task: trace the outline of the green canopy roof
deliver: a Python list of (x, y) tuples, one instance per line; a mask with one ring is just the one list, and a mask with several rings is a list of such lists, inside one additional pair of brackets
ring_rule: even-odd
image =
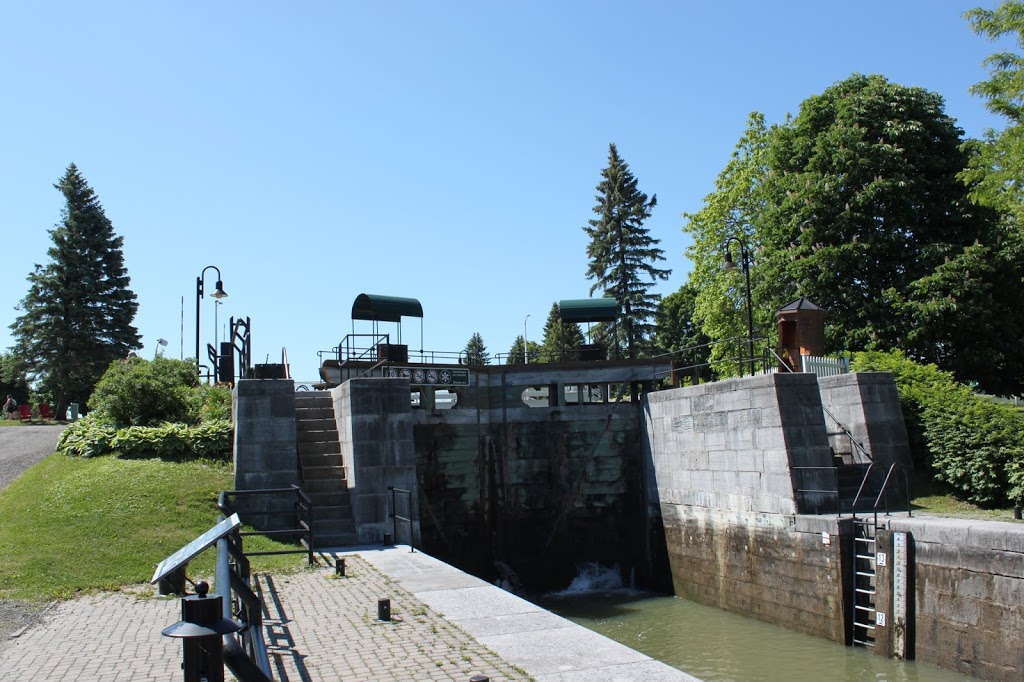
[(352, 320), (372, 320), (377, 321), (400, 322), (402, 316), (423, 318), (422, 307), (418, 299), (366, 294), (357, 295), (352, 307)]
[(562, 321), (575, 323), (584, 322), (610, 322), (616, 319), (618, 308), (616, 299), (608, 298), (568, 299), (559, 301), (560, 317)]

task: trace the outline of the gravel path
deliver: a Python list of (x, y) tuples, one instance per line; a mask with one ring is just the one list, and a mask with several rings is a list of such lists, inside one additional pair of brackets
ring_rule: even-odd
[[(0, 493), (26, 470), (53, 453), (59, 436), (64, 427), (59, 425), (0, 426)], [(32, 622), (46, 606), (44, 605), (0, 599), (0, 652), (12, 643), (11, 635)]]

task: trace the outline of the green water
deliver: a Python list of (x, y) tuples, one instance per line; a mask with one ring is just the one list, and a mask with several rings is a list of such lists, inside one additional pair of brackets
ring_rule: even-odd
[(972, 678), (917, 662), (899, 662), (877, 656), (867, 649), (847, 647), (674, 597), (654, 596), (620, 590), (609, 593), (586, 593), (562, 596), (549, 595), (534, 599), (536, 603), (577, 623), (708, 682), (860, 682), (867, 680), (882, 682), (954, 682)]

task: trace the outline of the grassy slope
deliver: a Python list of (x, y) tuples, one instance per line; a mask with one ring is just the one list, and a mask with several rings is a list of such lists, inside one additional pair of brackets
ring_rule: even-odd
[[(108, 589), (151, 580), (156, 564), (214, 525), (217, 520), (216, 493), (233, 486), (229, 465), (209, 462), (166, 462), (154, 459), (124, 460), (108, 457), (83, 459), (54, 454), (26, 473), (0, 495), (0, 598), (35, 600), (70, 597), (83, 590)], [(215, 554), (211, 548), (189, 564), (189, 578), (212, 574)], [(300, 565), (299, 554), (257, 558), (256, 567), (280, 568)], [(262, 538), (250, 538), (245, 545), (248, 550), (266, 549), (272, 543)]]

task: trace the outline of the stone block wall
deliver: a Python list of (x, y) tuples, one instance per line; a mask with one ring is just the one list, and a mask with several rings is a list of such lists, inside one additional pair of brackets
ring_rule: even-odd
[[(412, 519), (412, 537), (414, 544), (420, 545), (419, 508), (409, 382), (400, 378), (362, 378), (350, 380), (331, 390), (356, 527), (361, 543), (380, 543), (387, 532), (392, 534), (393, 540), (404, 544), (409, 542), (409, 525), (401, 521), (392, 529), (391, 512), (394, 504), (399, 515)], [(401, 493), (393, 494), (390, 487), (412, 491), (410, 508), (409, 496)]]
[[(294, 382), (290, 380), (238, 380), (233, 394), (235, 490), (283, 488), (299, 483), (294, 400)], [(256, 527), (270, 529), (293, 527), (293, 523), (285, 521), (277, 511), (292, 506), (292, 500), (262, 497), (239, 497), (235, 504), (243, 521)]]
[(792, 630), (842, 643), (846, 642), (847, 598), (843, 580), (850, 561), (850, 520), (821, 516), (742, 515), (704, 508), (663, 504), (663, 523), (675, 595), (785, 627)]
[[(831, 463), (820, 400), (814, 374), (777, 374), (718, 382), (657, 392), (645, 396), (645, 432), (651, 467), (656, 476), (648, 477), (648, 497), (663, 504), (684, 505), (720, 510), (759, 514), (796, 514), (797, 506), (791, 467), (830, 467)], [(818, 469), (807, 470), (812, 477)], [(811, 479), (806, 485), (819, 484)]]
[[(911, 598), (908, 641), (913, 645), (909, 654), (919, 660), (985, 680), (1007, 682), (1020, 680), (1024, 666), (1024, 526), (1014, 523), (956, 519), (914, 518), (895, 516), (886, 521), (890, 530), (907, 532), (912, 544)], [(876, 637), (881, 643), (879, 653), (885, 654), (893, 635), (890, 627), (876, 628)], [(880, 567), (876, 581), (885, 584), (892, 582), (891, 569)], [(891, 609), (891, 599), (889, 604), (884, 599), (877, 606), (880, 611)], [(887, 596), (891, 591), (879, 590)]]
[[(880, 372), (876, 373), (852, 373), (818, 378), (822, 403), (853, 435), (854, 439), (862, 445), (871, 455), (870, 461), (843, 436), (831, 436), (830, 441), (837, 454), (847, 456), (851, 462), (866, 464), (872, 461), (887, 464), (897, 462), (909, 465), (911, 461), (906, 430), (894, 379), (891, 373)], [(831, 418), (826, 418), (826, 425), (830, 433), (839, 429)]]

